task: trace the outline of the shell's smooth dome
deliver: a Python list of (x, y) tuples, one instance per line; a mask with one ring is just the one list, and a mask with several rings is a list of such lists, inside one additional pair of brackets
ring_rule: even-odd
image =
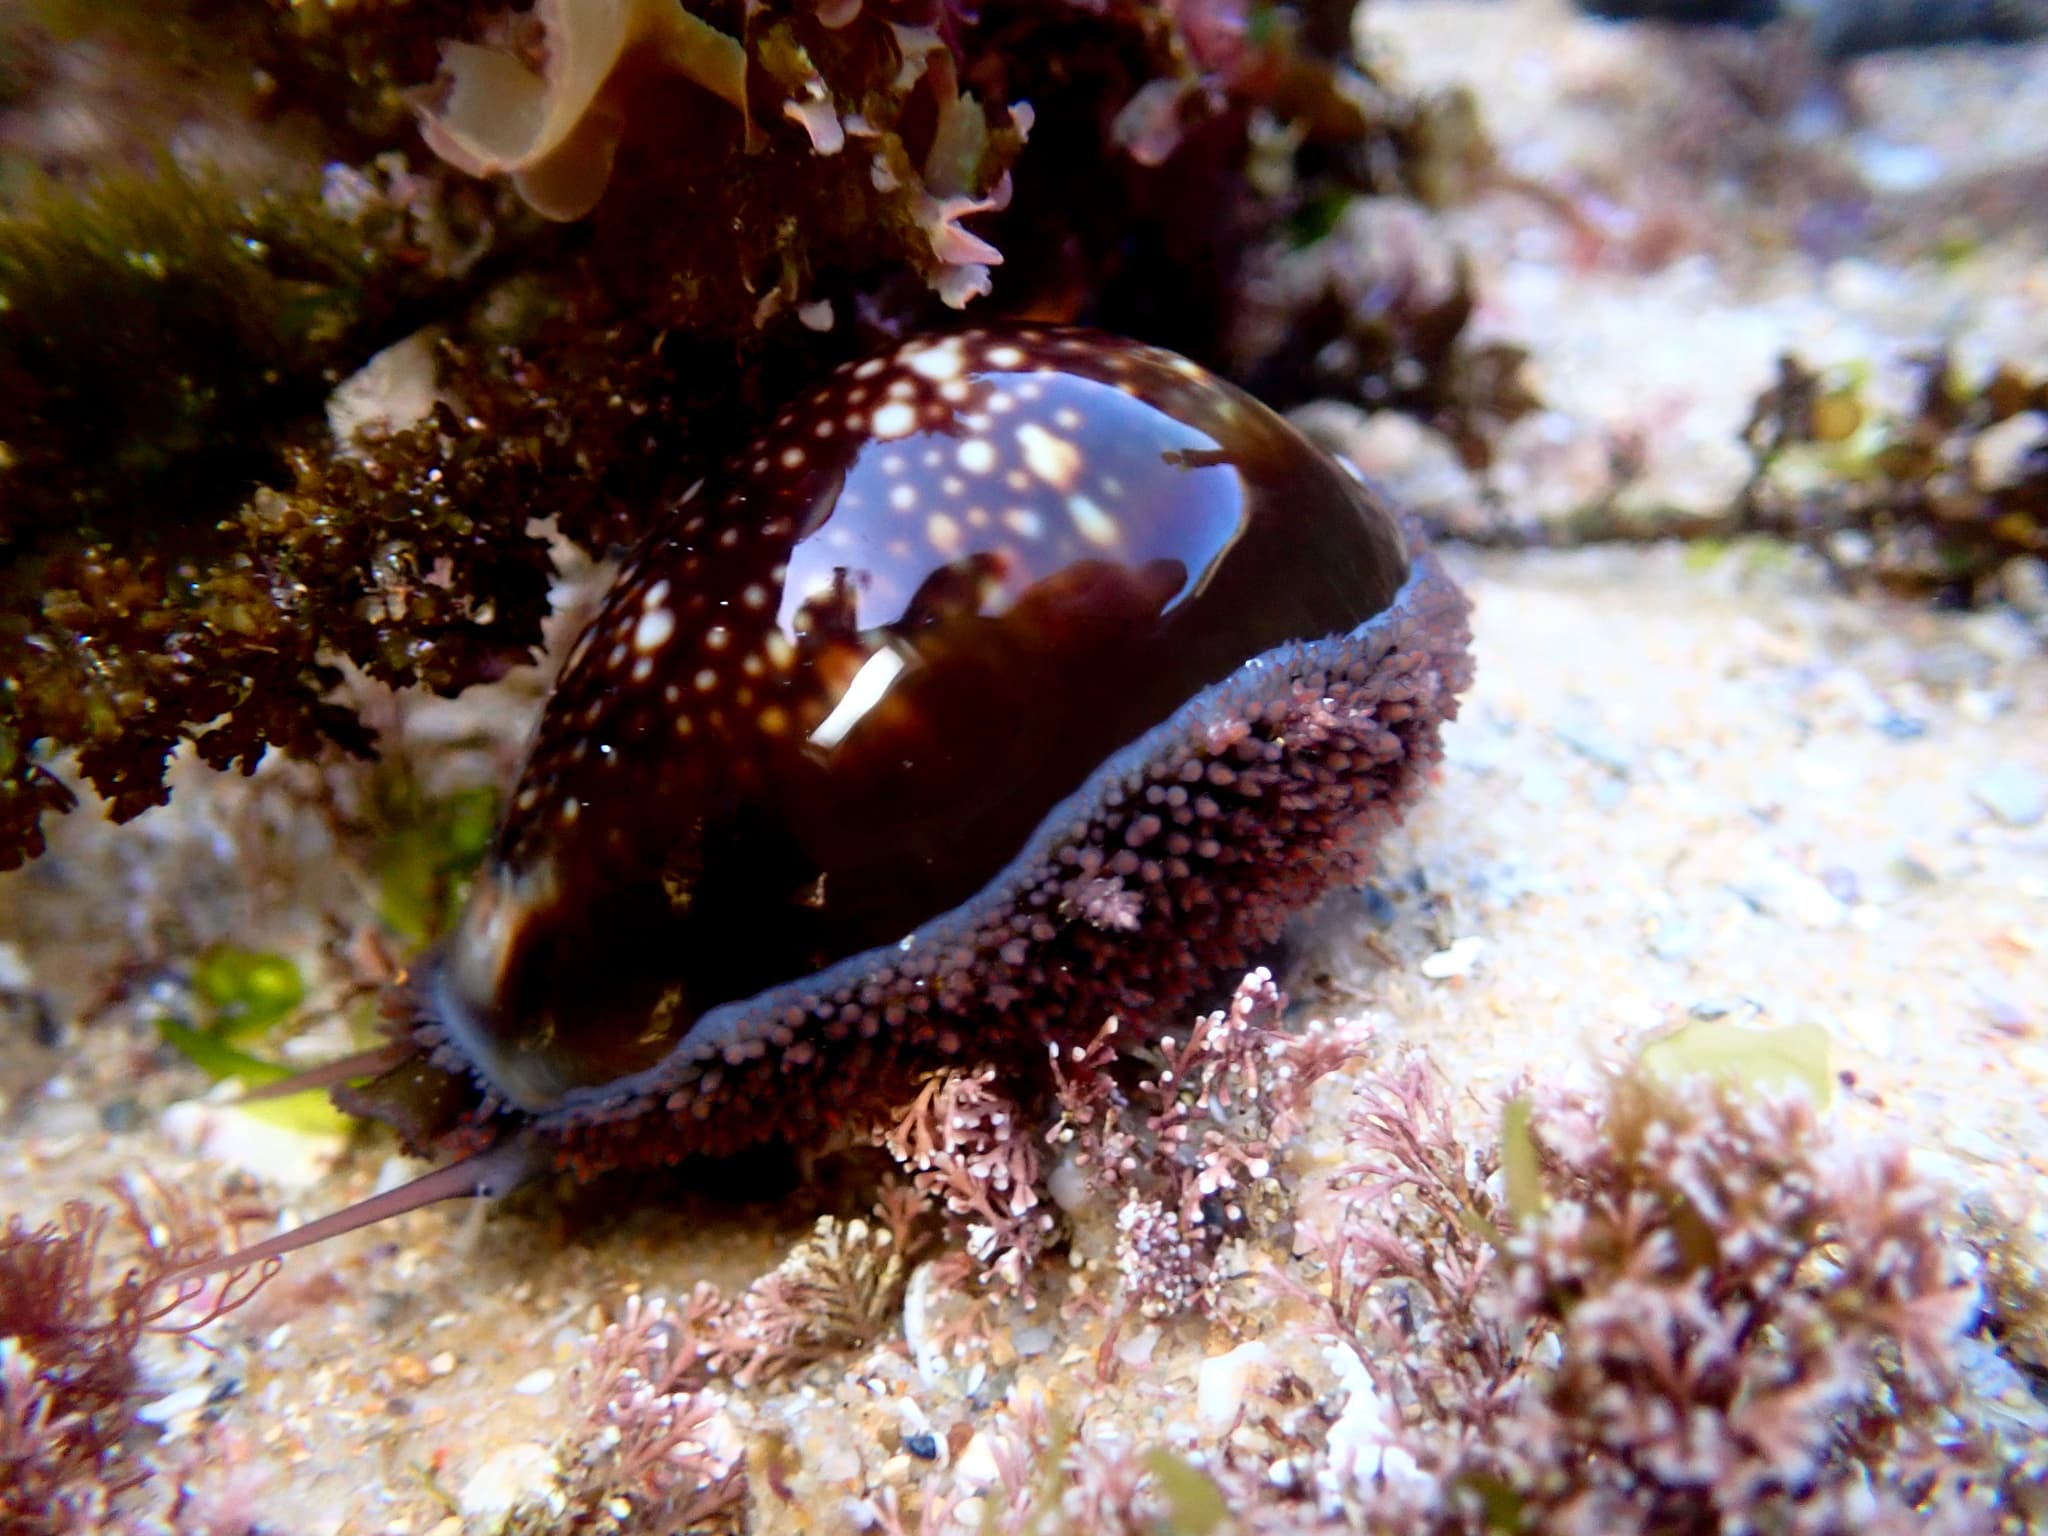
[[(666, 518), (630, 561), (562, 673), (490, 861), (454, 935), (426, 967), (427, 1033), (445, 1065), (472, 1070), (493, 1096), (578, 1143), (653, 1109), (710, 1125), (658, 1140), (651, 1157), (834, 1121), (834, 1101), (885, 1088), (840, 1079), (964, 1052), (1042, 1057), (1046, 1039), (1191, 990), (1273, 931), (1281, 916), (1357, 866), (1355, 847), (1406, 797), (1468, 675), (1462, 599), (1427, 559), (1416, 565), (1386, 503), (1262, 405), (1183, 358), (1096, 333), (1015, 328), (920, 339), (834, 373)], [(826, 1086), (815, 1099), (764, 1088), (800, 1074)], [(729, 1099), (752, 1107), (744, 1126), (713, 1113)]]

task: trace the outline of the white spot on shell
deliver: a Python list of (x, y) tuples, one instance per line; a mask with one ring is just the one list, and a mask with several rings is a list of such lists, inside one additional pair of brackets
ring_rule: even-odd
[(912, 407), (900, 401), (892, 401), (880, 407), (874, 412), (871, 425), (874, 436), (883, 440), (890, 440), (905, 436), (912, 431), (916, 423), (916, 416)]
[(917, 498), (916, 488), (909, 484), (899, 484), (892, 489), (889, 499), (891, 506), (899, 511), (906, 511), (915, 505)]
[(990, 350), (985, 355), (986, 362), (992, 367), (1000, 369), (1014, 369), (1024, 362), (1024, 355), (1018, 348), (1010, 346), (1002, 346)]
[(976, 437), (961, 443), (956, 454), (956, 461), (962, 469), (974, 474), (987, 474), (995, 468), (997, 457), (993, 446), (986, 438)]
[(927, 520), (926, 529), (927, 538), (933, 550), (940, 555), (949, 559), (959, 551), (962, 537), (960, 527), (954, 519), (942, 513), (936, 513)]
[(964, 361), (958, 341), (951, 340), (901, 354), (903, 363), (921, 376), (936, 382), (956, 378), (963, 369)]
[(1119, 542), (1120, 532), (1117, 520), (1084, 495), (1076, 495), (1068, 498), (1066, 505), (1069, 514), (1077, 530), (1086, 541), (1099, 548), (1113, 547)]
[(668, 640), (674, 632), (673, 614), (666, 607), (650, 606), (643, 613), (635, 627), (633, 645), (644, 656), (657, 652)]
[(1011, 508), (1002, 513), (1002, 520), (1005, 526), (1021, 537), (1033, 540), (1042, 537), (1044, 530), (1043, 519), (1037, 512), (1022, 508)]

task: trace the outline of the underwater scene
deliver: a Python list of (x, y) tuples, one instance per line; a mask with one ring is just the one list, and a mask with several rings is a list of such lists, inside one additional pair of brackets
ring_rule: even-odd
[(530, 0), (0, 0), (0, 1536), (768, 1536), (1856, 1536), (2048, 1532), (2048, 5), (2038, 0)]

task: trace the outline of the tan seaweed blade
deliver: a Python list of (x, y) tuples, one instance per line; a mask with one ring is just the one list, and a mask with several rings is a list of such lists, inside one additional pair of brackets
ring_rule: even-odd
[(626, 125), (619, 97), (621, 68), (629, 60), (643, 68), (672, 70), (711, 91), (741, 112), (751, 148), (758, 132), (747, 112), (745, 89), (746, 55), (742, 43), (691, 14), (676, 0), (540, 0), (533, 14), (545, 30), (546, 60), (539, 73), (508, 50), (455, 41), (442, 45), (443, 76), (420, 109), (422, 134), (432, 151), (470, 175), (509, 175), (525, 201), (546, 218), (567, 222), (581, 217), (596, 205), (610, 179), (615, 152)]

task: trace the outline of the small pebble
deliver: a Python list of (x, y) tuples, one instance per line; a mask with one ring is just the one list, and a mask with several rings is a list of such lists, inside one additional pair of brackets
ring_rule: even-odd
[(456, 1367), (457, 1360), (453, 1352), (444, 1350), (433, 1357), (428, 1363), (429, 1372), (436, 1377), (443, 1377), (453, 1373)]
[(1572, 724), (1559, 724), (1553, 729), (1559, 741), (1589, 761), (1605, 769), (1617, 778), (1627, 778), (1632, 774), (1635, 764), (1634, 754), (1619, 740), (1597, 725), (1586, 721)]
[(2028, 411), (2018, 413), (1988, 428), (1977, 437), (1970, 449), (1971, 467), (1979, 483), (1988, 489), (2016, 485), (2028, 476), (2031, 466), (2048, 445), (2048, 413)]
[(1658, 918), (1649, 939), (1649, 949), (1659, 959), (1674, 961), (1687, 957), (1697, 948), (1702, 936), (1699, 925), (1685, 918)]
[(503, 1448), (491, 1455), (461, 1487), (455, 1500), (469, 1530), (495, 1532), (503, 1529), (507, 1518), (523, 1502), (545, 1500), (557, 1492), (559, 1470), (553, 1455), (543, 1444), (522, 1442)]
[(2006, 762), (1975, 778), (1970, 787), (1971, 795), (2004, 825), (2017, 828), (2031, 827), (2039, 823), (2048, 812), (2048, 778), (2022, 765)]
[(962, 1486), (987, 1486), (996, 1482), (1001, 1474), (991, 1442), (986, 1432), (976, 1432), (955, 1460), (956, 1474)]
[(1560, 804), (1569, 794), (1569, 784), (1562, 774), (1546, 764), (1536, 763), (1528, 766), (1522, 775), (1519, 787), (1523, 797), (1531, 804), (1541, 808)]
[(1835, 898), (1846, 906), (1852, 906), (1860, 900), (1860, 884), (1854, 872), (1842, 866), (1831, 866), (1821, 871), (1820, 878), (1824, 886)]
[(1593, 786), (1589, 798), (1596, 808), (1604, 811), (1615, 809), (1628, 795), (1628, 786), (1622, 778), (1604, 777)]
[(1886, 141), (1864, 133), (1851, 140), (1852, 152), (1864, 179), (1875, 190), (1893, 194), (1905, 194), (1923, 191), (1939, 182), (1944, 174), (1944, 164), (1939, 154), (1924, 145)]
[(391, 1374), (401, 1383), (410, 1387), (418, 1387), (426, 1384), (431, 1378), (430, 1368), (426, 1362), (407, 1352), (396, 1356), (390, 1363)]
[(1227, 1426), (1237, 1419), (1253, 1378), (1271, 1368), (1274, 1361), (1270, 1350), (1262, 1341), (1252, 1340), (1220, 1355), (1205, 1359), (1199, 1370), (1196, 1395), (1197, 1415), (1212, 1426)]
[(522, 1377), (514, 1386), (513, 1391), (519, 1395), (537, 1396), (547, 1392), (554, 1384), (557, 1375), (552, 1369), (543, 1367), (535, 1370)]
[(2034, 556), (2021, 556), (2008, 561), (1999, 572), (2000, 593), (2012, 607), (2030, 618), (2048, 617), (2048, 562)]
[(1691, 1018), (1702, 1020), (1712, 1020), (1726, 1017), (1733, 1013), (1746, 1008), (1753, 1010), (1755, 1006), (1742, 1001), (1719, 998), (1709, 998), (1696, 1001), (1689, 1006), (1688, 1013)]
[(935, 1436), (929, 1432), (907, 1435), (903, 1440), (903, 1449), (910, 1455), (925, 1461), (935, 1461), (938, 1455), (938, 1443)]
[(1941, 1138), (1956, 1155), (1990, 1166), (2002, 1166), (2010, 1161), (2007, 1149), (1983, 1131), (1971, 1125), (1958, 1125), (1944, 1129)]
[(1419, 968), (1425, 977), (1432, 980), (1452, 979), (1468, 974), (1476, 964), (1484, 947), (1484, 941), (1476, 936), (1465, 936), (1456, 940), (1447, 947), (1425, 958)]
[(162, 1426), (188, 1413), (196, 1412), (208, 1404), (211, 1390), (205, 1383), (198, 1383), (173, 1392), (138, 1407), (133, 1416), (141, 1422)]
[(1161, 1336), (1158, 1326), (1148, 1325), (1126, 1335), (1119, 1341), (1116, 1351), (1117, 1358), (1124, 1365), (1143, 1368), (1150, 1365)]
[(122, 1134), (136, 1129), (142, 1122), (144, 1112), (136, 1099), (124, 1097), (107, 1104), (100, 1110), (100, 1121), (102, 1128), (111, 1134)]
[(1842, 926), (1847, 914), (1846, 906), (1823, 882), (1780, 855), (1764, 858), (1748, 881), (1736, 887), (1737, 894), (1758, 910), (1798, 922), (1811, 929), (1823, 930)]
[(1988, 724), (2004, 716), (2013, 706), (2013, 695), (2006, 688), (1970, 688), (1959, 692), (1956, 701), (1957, 714), (1967, 722), (1980, 725)]
[(1364, 886), (1360, 892), (1362, 907), (1369, 921), (1380, 930), (1390, 929), (1398, 918), (1399, 911), (1391, 897), (1377, 884)]

